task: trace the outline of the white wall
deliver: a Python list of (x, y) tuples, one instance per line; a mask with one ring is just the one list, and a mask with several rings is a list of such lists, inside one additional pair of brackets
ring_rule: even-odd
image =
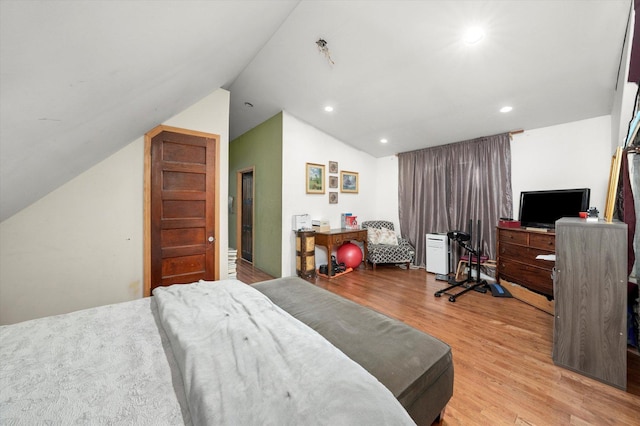
[(511, 145), (512, 157), (512, 186), (514, 205), (514, 219), (519, 217), (519, 200), (521, 191), (554, 189), (591, 188), (590, 205), (596, 207), (603, 216), (605, 207), (611, 160), (611, 116), (603, 116), (596, 118), (537, 129), (527, 130), (521, 134), (514, 135)]
[[(87, 171), (0, 224), (0, 325), (107, 304), (141, 298), (143, 289), (143, 170), (144, 142), (142, 136), (119, 151)], [(221, 138), (220, 163), (220, 197), (226, 201), (228, 186), (228, 134), (229, 92), (220, 89), (163, 124), (219, 134)], [(227, 277), (227, 209), (224, 201), (220, 213), (221, 277)]]
[[(365, 220), (378, 219), (377, 198), (380, 194), (376, 186), (378, 182), (377, 160), (370, 155), (349, 146), (283, 111), (283, 162), (282, 227), (283, 231), (282, 242), (282, 276), (295, 276), (295, 236), (292, 230), (292, 216), (298, 214), (310, 214), (312, 219), (322, 219), (329, 220), (332, 228), (340, 228), (340, 213), (349, 212), (356, 216), (359, 223)], [(306, 162), (323, 164), (328, 175), (328, 161), (337, 161), (340, 169), (359, 173), (359, 194), (338, 193), (338, 204), (329, 204), (328, 193), (328, 178), (325, 182), (325, 194), (306, 194), (305, 187)], [(326, 263), (327, 256), (325, 248), (316, 248), (316, 265)], [(397, 193), (397, 184), (394, 191)]]
[(141, 296), (142, 281), (142, 258), (143, 142), (139, 139), (0, 224), (0, 325), (99, 305), (134, 299)]
[(397, 234), (401, 234), (399, 215), (398, 182), (398, 157), (395, 155), (376, 159), (376, 193), (375, 206), (376, 218), (392, 221)]

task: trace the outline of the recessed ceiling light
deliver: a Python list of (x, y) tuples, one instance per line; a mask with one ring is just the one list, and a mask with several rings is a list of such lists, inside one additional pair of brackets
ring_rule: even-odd
[(380, 142), (384, 144), (385, 144), (389, 141), (387, 139), (383, 138), (379, 140), (381, 141)]
[(468, 44), (475, 44), (482, 40), (483, 39), (485, 34), (483, 29), (479, 27), (470, 27), (465, 33), (463, 37), (464, 42)]
[(506, 113), (512, 111), (513, 107), (509, 106), (505, 106), (500, 109), (501, 114), (502, 113)]
[(335, 109), (331, 106), (325, 106), (324, 110), (327, 112), (331, 112)]

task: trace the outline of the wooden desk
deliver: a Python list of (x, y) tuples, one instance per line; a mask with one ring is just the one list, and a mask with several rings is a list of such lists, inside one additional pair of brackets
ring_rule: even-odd
[(328, 256), (328, 274), (330, 278), (333, 276), (333, 271), (331, 259), (332, 249), (352, 240), (363, 242), (364, 252), (363, 260), (366, 270), (366, 261), (368, 256), (367, 235), (367, 229), (332, 229), (329, 231), (315, 233), (315, 244), (323, 246), (327, 248)]

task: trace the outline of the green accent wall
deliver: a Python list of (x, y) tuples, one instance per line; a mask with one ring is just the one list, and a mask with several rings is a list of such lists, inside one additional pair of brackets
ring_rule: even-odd
[[(283, 120), (281, 112), (261, 124), (230, 142), (229, 149), (229, 196), (234, 197), (233, 210), (229, 212), (229, 247), (237, 248), (238, 237), (236, 233), (238, 205), (241, 200), (236, 199), (237, 191), (237, 172), (252, 167), (254, 168), (254, 230), (253, 265), (261, 270), (275, 277), (281, 277), (282, 228), (282, 157)], [(239, 252), (238, 258), (242, 257)]]

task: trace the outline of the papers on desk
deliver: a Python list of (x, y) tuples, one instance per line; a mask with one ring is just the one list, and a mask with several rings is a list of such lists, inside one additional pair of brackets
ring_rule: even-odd
[(555, 262), (556, 258), (556, 255), (554, 254), (551, 254), (547, 255), (540, 255), (536, 256), (536, 259), (542, 260), (553, 261)]

